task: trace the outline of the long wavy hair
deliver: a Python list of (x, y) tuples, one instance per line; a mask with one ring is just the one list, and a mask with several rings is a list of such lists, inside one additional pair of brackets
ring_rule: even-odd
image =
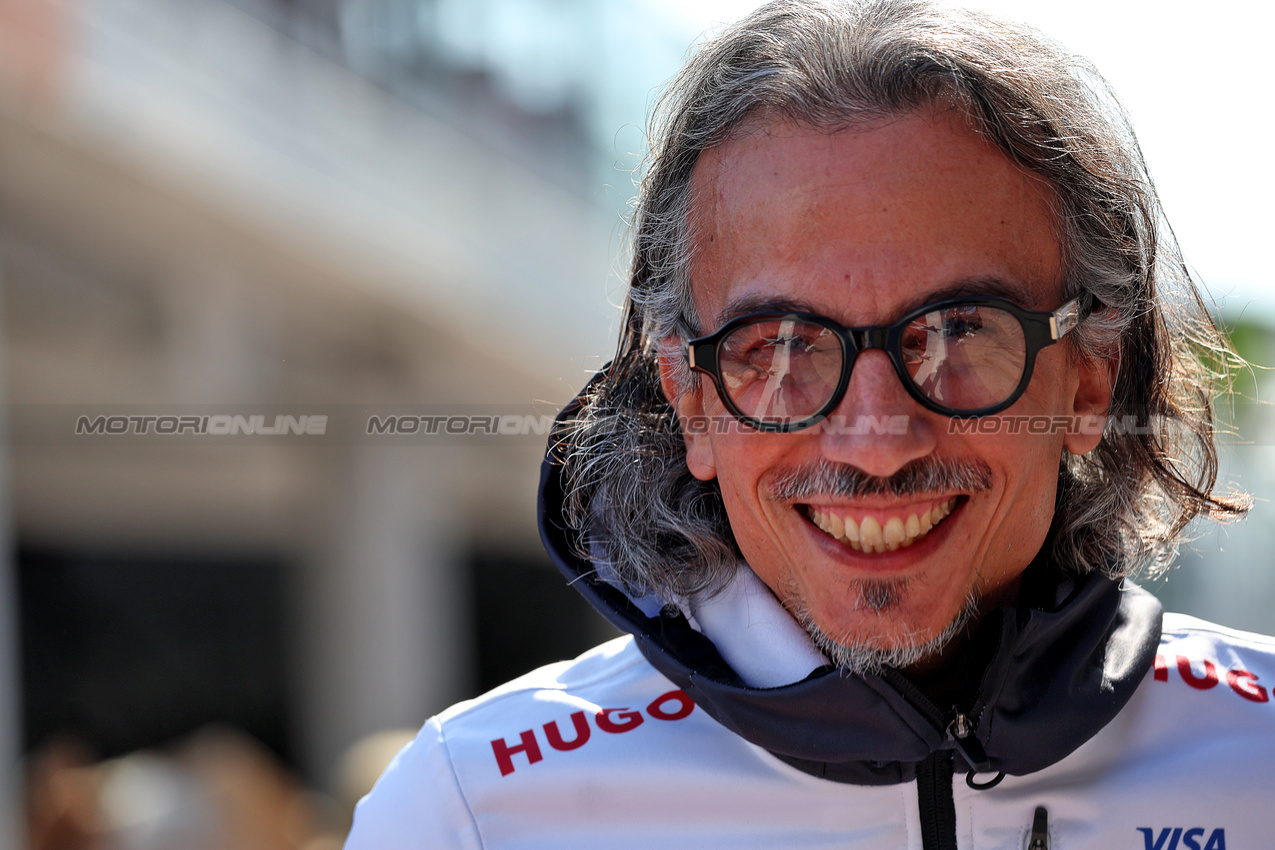
[[(1062, 248), (1066, 299), (1088, 290), (1102, 306), (1069, 337), (1077, 355), (1111, 360), (1117, 363), (1108, 430), (1093, 452), (1060, 458), (1056, 512), (1048, 543), (1058, 564), (1078, 573), (1101, 570), (1117, 575), (1156, 574), (1172, 560), (1186, 525), (1196, 516), (1238, 517), (1248, 509), (1245, 496), (1215, 494), (1217, 463), (1211, 402), (1215, 382), (1234, 361), (1234, 354), (1209, 317), (1164, 216), (1127, 115), (1093, 65), (1033, 30), (984, 15), (911, 0), (776, 0), (701, 46), (665, 91), (650, 122), (650, 155), (634, 218), (634, 254), (618, 354), (581, 396), (578, 410), (557, 436), (567, 487), (566, 521), (578, 532), (582, 552), (630, 590), (682, 597), (717, 588), (731, 576), (740, 558), (716, 482), (700, 482), (689, 473), (679, 424), (660, 387), (656, 347), (667, 336), (687, 338), (700, 333), (691, 293), (691, 177), (700, 153), (724, 142), (759, 114), (830, 131), (935, 105), (959, 110), (973, 130), (1052, 186), (1057, 235)], [(681, 391), (696, 391), (685, 369)]]

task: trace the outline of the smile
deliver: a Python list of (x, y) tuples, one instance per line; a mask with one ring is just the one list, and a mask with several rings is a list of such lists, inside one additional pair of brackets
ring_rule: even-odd
[(865, 516), (858, 522), (849, 515), (834, 512), (832, 509), (810, 505), (804, 506), (805, 513), (811, 522), (827, 534), (846, 543), (855, 551), (878, 553), (906, 548), (923, 538), (952, 512), (958, 497), (954, 497), (938, 503), (929, 509), (911, 513), (906, 516), (895, 515), (886, 517), (883, 521), (872, 515)]

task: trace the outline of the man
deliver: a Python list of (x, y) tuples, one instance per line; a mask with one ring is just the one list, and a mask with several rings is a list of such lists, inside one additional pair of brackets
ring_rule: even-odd
[(910, 2), (783, 2), (770, 4), (700, 49), (666, 93), (636, 219), (635, 261), (619, 353), (564, 413), (543, 474), (541, 518), (544, 541), (575, 587), (630, 637), (532, 674), (432, 719), (359, 808), (349, 848), (544, 847), (1134, 848), (1192, 850), (1271, 846), (1260, 802), (1270, 796), (1275, 642), (1171, 615), (1124, 577), (1163, 568), (1192, 517), (1242, 515), (1243, 500), (1213, 495), (1216, 462), (1203, 351), (1226, 351), (1177, 253), (1125, 117), (1094, 70), (1036, 34), (981, 17)]

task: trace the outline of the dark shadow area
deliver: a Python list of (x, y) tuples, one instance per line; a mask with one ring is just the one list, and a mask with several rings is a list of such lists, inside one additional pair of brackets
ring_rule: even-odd
[(294, 763), (285, 718), (285, 571), (282, 562), (256, 554), (207, 556), (113, 553), (60, 553), (22, 549), (18, 557), (25, 751), (30, 752), (56, 736), (71, 736), (102, 759), (160, 745), (214, 722), (242, 729), (289, 763)]
[(619, 634), (596, 613), (581, 596), (571, 588), (545, 555), (529, 556), (519, 554), (485, 552), (474, 555), (472, 572), (479, 692), (484, 692), (544, 664), (572, 658), (609, 637)]

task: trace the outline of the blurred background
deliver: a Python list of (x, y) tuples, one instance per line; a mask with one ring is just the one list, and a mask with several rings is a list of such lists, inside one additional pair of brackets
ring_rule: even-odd
[[(654, 95), (697, 36), (759, 4), (741, 0), (0, 0), (0, 426), (6, 433), (0, 464), (0, 624), (0, 850), (339, 848), (356, 800), (427, 715), (544, 662), (573, 655), (612, 633), (559, 579), (539, 548), (534, 501), (544, 421), (608, 358), (623, 294), (624, 218), (644, 144), (643, 119)], [(1085, 2), (1052, 5), (987, 1), (974, 5), (1027, 19), (1097, 62), (1129, 105), (1180, 240), (1242, 352), (1257, 364), (1273, 364), (1271, 276), (1264, 264), (1275, 183), (1260, 154), (1272, 132), (1262, 38), (1275, 22), (1266, 5), (1230, 3), (1224, 18), (1192, 4)], [(1252, 519), (1222, 531), (1206, 528), (1158, 591), (1172, 607), (1251, 630), (1275, 631), (1275, 582), (1264, 556), (1275, 547), (1275, 519), (1263, 497), (1275, 492), (1275, 422), (1260, 401), (1269, 377), (1260, 369), (1243, 378), (1244, 399), (1231, 409), (1223, 476), (1259, 497)], [(456, 413), (494, 416), (501, 433), (448, 433)]]

